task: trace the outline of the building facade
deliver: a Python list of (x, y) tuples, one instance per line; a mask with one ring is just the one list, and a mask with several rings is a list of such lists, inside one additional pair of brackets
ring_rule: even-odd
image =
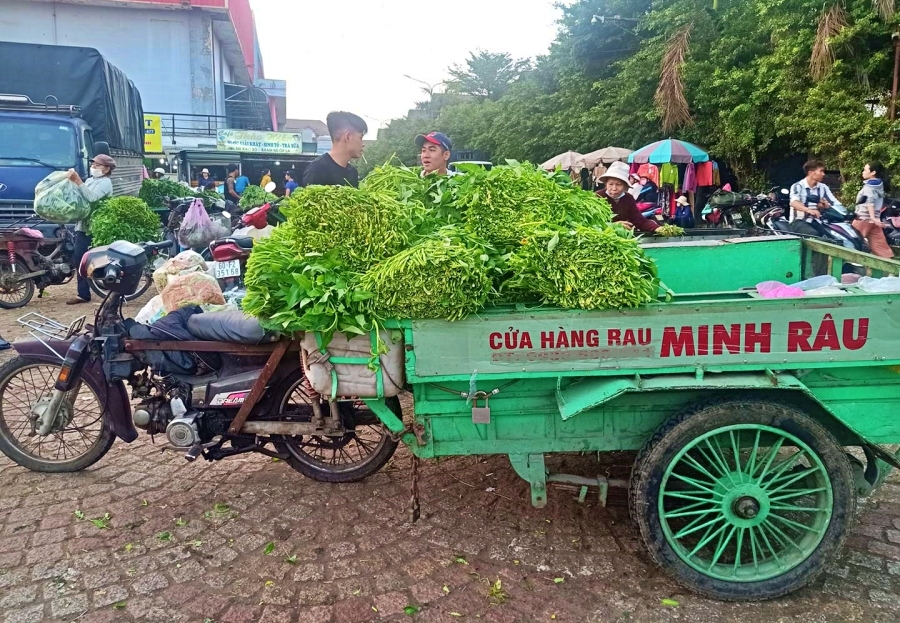
[(278, 132), (286, 121), (286, 84), (282, 80), (266, 79), (252, 11), (248, 0), (0, 0), (0, 39), (16, 42), (91, 47), (96, 49), (128, 76), (140, 90), (145, 113), (159, 117), (162, 139), (161, 154), (147, 154), (159, 158), (169, 167), (177, 166), (174, 154), (187, 149), (216, 149), (217, 131), (228, 128)]

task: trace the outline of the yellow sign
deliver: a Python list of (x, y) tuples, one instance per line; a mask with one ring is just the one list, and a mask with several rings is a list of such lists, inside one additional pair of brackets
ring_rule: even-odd
[(144, 153), (163, 153), (162, 142), (162, 136), (161, 115), (145, 114), (144, 119), (145, 136), (144, 143)]
[(243, 130), (223, 129), (217, 131), (217, 150), (248, 153), (287, 154), (303, 154), (303, 148), (302, 135), (286, 133)]

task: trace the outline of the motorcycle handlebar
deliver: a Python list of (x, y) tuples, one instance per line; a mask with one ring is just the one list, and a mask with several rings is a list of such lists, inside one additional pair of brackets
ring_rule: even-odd
[(142, 245), (145, 251), (156, 251), (170, 248), (174, 245), (174, 241), (169, 240), (156, 243), (145, 243)]

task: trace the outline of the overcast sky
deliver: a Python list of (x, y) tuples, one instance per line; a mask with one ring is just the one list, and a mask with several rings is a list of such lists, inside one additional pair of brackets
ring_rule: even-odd
[(418, 84), (407, 78), (405, 74), (434, 85), (447, 78), (446, 68), (455, 63), (462, 63), (469, 52), (480, 48), (492, 52), (508, 52), (517, 58), (532, 57), (545, 53), (556, 34), (555, 21), (560, 14), (553, 0), (455, 0), (443, 2), (427, 2), (408, 0), (337, 0), (290, 2), (283, 0), (252, 0), (267, 78), (286, 80), (288, 85), (287, 113), (289, 118), (324, 119), (329, 110), (344, 109), (363, 115), (373, 132), (384, 121), (404, 115), (423, 95)]

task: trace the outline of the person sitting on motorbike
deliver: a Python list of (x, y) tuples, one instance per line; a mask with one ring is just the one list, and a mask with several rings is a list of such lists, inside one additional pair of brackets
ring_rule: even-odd
[(792, 209), (789, 220), (792, 222), (796, 220), (806, 220), (812, 218), (817, 219), (821, 217), (821, 211), (840, 204), (830, 190), (822, 181), (825, 175), (825, 168), (823, 162), (816, 160), (809, 160), (804, 166), (805, 178), (792, 185), (790, 192), (790, 205)]
[[(93, 204), (113, 194), (113, 187), (110, 175), (116, 167), (116, 162), (110, 155), (100, 154), (90, 161), (90, 170), (91, 176), (85, 183), (74, 169), (69, 169), (68, 174), (71, 181), (77, 185), (84, 198)], [(74, 261), (76, 267), (80, 265), (83, 256), (91, 246), (89, 218), (77, 223), (75, 227), (74, 247)], [(74, 305), (90, 302), (91, 294), (88, 280), (79, 274), (77, 280), (77, 296), (67, 301), (67, 305)]]
[(884, 201), (885, 190), (889, 185), (883, 163), (872, 161), (865, 165), (862, 174), (864, 182), (863, 186), (856, 198), (856, 217), (852, 225), (867, 241), (873, 254), (885, 258), (893, 258), (894, 255), (887, 241), (883, 231), (880, 216)]
[(620, 162), (613, 162), (600, 180), (606, 187), (596, 193), (600, 197), (608, 200), (612, 208), (613, 214), (613, 222), (618, 222), (630, 229), (634, 228), (642, 232), (655, 232), (659, 226), (655, 221), (645, 218), (641, 213), (637, 206), (633, 196), (626, 192), (629, 187), (628, 179), (629, 169), (627, 164)]

